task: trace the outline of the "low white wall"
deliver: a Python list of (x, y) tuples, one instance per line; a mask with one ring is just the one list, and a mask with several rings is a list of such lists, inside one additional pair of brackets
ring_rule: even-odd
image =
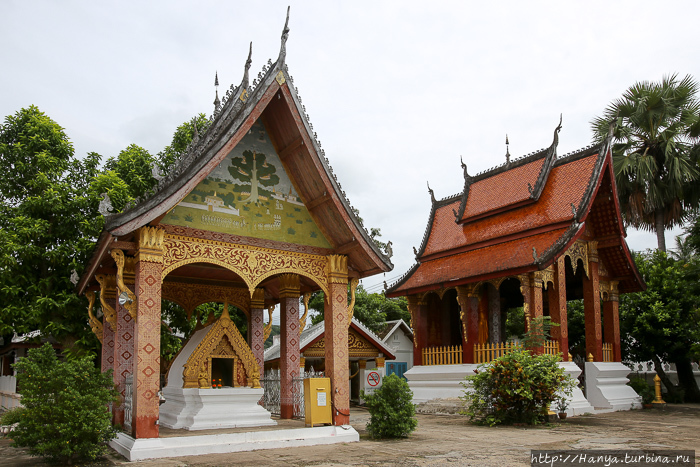
[(21, 395), (16, 392), (16, 376), (0, 376), (0, 410), (4, 411), (21, 405), (20, 398), (21, 400)]
[(414, 366), (404, 374), (408, 381), (409, 386), (413, 393), (413, 403), (417, 404), (436, 399), (456, 399), (463, 395), (465, 389), (460, 383), (464, 382), (466, 376), (474, 374), (474, 370), (479, 366), (476, 364), (461, 364), (457, 365), (446, 365)]
[[(644, 378), (648, 384), (653, 386), (656, 373), (653, 362), (646, 362), (642, 363), (633, 363), (628, 365), (632, 371), (628, 374), (628, 378), (639, 377)], [(675, 364), (662, 363), (664, 371), (674, 385), (678, 385), (679, 383)], [(693, 362), (692, 364), (693, 373), (697, 383), (700, 387), (700, 369), (697, 363)], [(666, 388), (662, 383), (662, 390), (665, 394)]]

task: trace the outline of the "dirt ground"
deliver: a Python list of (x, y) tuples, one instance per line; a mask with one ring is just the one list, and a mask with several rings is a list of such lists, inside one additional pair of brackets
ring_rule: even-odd
[[(369, 439), (364, 428), (369, 418), (368, 412), (361, 408), (352, 408), (351, 422), (361, 435), (359, 443), (255, 451), (242, 453), (204, 455), (189, 457), (169, 458), (129, 463), (114, 452), (94, 465), (107, 466), (131, 464), (141, 466), (227, 466), (231, 465), (262, 466), (272, 465), (277, 466), (435, 466), (448, 464), (458, 466), (530, 466), (530, 450), (543, 449), (661, 449), (695, 450), (700, 448), (700, 404), (668, 405), (665, 410), (654, 409), (581, 416), (539, 427), (481, 427), (468, 424), (465, 417), (454, 415), (418, 415), (418, 428), (408, 439), (379, 441)], [(8, 439), (1, 439), (0, 444), (0, 464), (23, 467), (41, 464), (39, 460), (31, 457), (23, 450), (12, 448)]]

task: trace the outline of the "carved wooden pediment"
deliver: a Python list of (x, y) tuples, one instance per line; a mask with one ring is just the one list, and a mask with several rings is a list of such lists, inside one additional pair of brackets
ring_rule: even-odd
[[(348, 338), (349, 358), (370, 358), (379, 356), (380, 352), (372, 343), (362, 336), (358, 334), (355, 330), (351, 328), (348, 333)], [(325, 338), (321, 337), (316, 343), (306, 348), (303, 353), (305, 357), (325, 357)]]
[(210, 374), (211, 368), (209, 362), (212, 357), (235, 357), (239, 359), (244, 368), (246, 379), (253, 388), (260, 388), (260, 371), (253, 353), (233, 322), (232, 322), (225, 306), (223, 314), (211, 327), (207, 334), (187, 360), (183, 372), (183, 388), (196, 388), (200, 387), (198, 380), (207, 367)]

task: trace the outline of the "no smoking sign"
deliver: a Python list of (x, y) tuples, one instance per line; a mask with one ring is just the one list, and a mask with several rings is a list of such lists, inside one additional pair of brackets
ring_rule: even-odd
[(376, 371), (370, 371), (367, 375), (367, 381), (368, 385), (372, 387), (376, 387), (380, 382), (381, 378), (380, 374)]

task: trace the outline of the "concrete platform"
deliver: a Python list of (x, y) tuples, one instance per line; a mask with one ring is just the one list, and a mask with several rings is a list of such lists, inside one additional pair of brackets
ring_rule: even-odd
[(355, 442), (359, 442), (359, 434), (351, 425), (343, 426), (329, 426), (309, 428), (298, 428), (275, 430), (252, 431), (232, 433), (225, 433), (194, 436), (175, 436), (146, 439), (135, 439), (123, 433), (109, 443), (113, 449), (130, 461), (168, 457), (191, 456), (206, 454), (240, 452), (258, 450)]

